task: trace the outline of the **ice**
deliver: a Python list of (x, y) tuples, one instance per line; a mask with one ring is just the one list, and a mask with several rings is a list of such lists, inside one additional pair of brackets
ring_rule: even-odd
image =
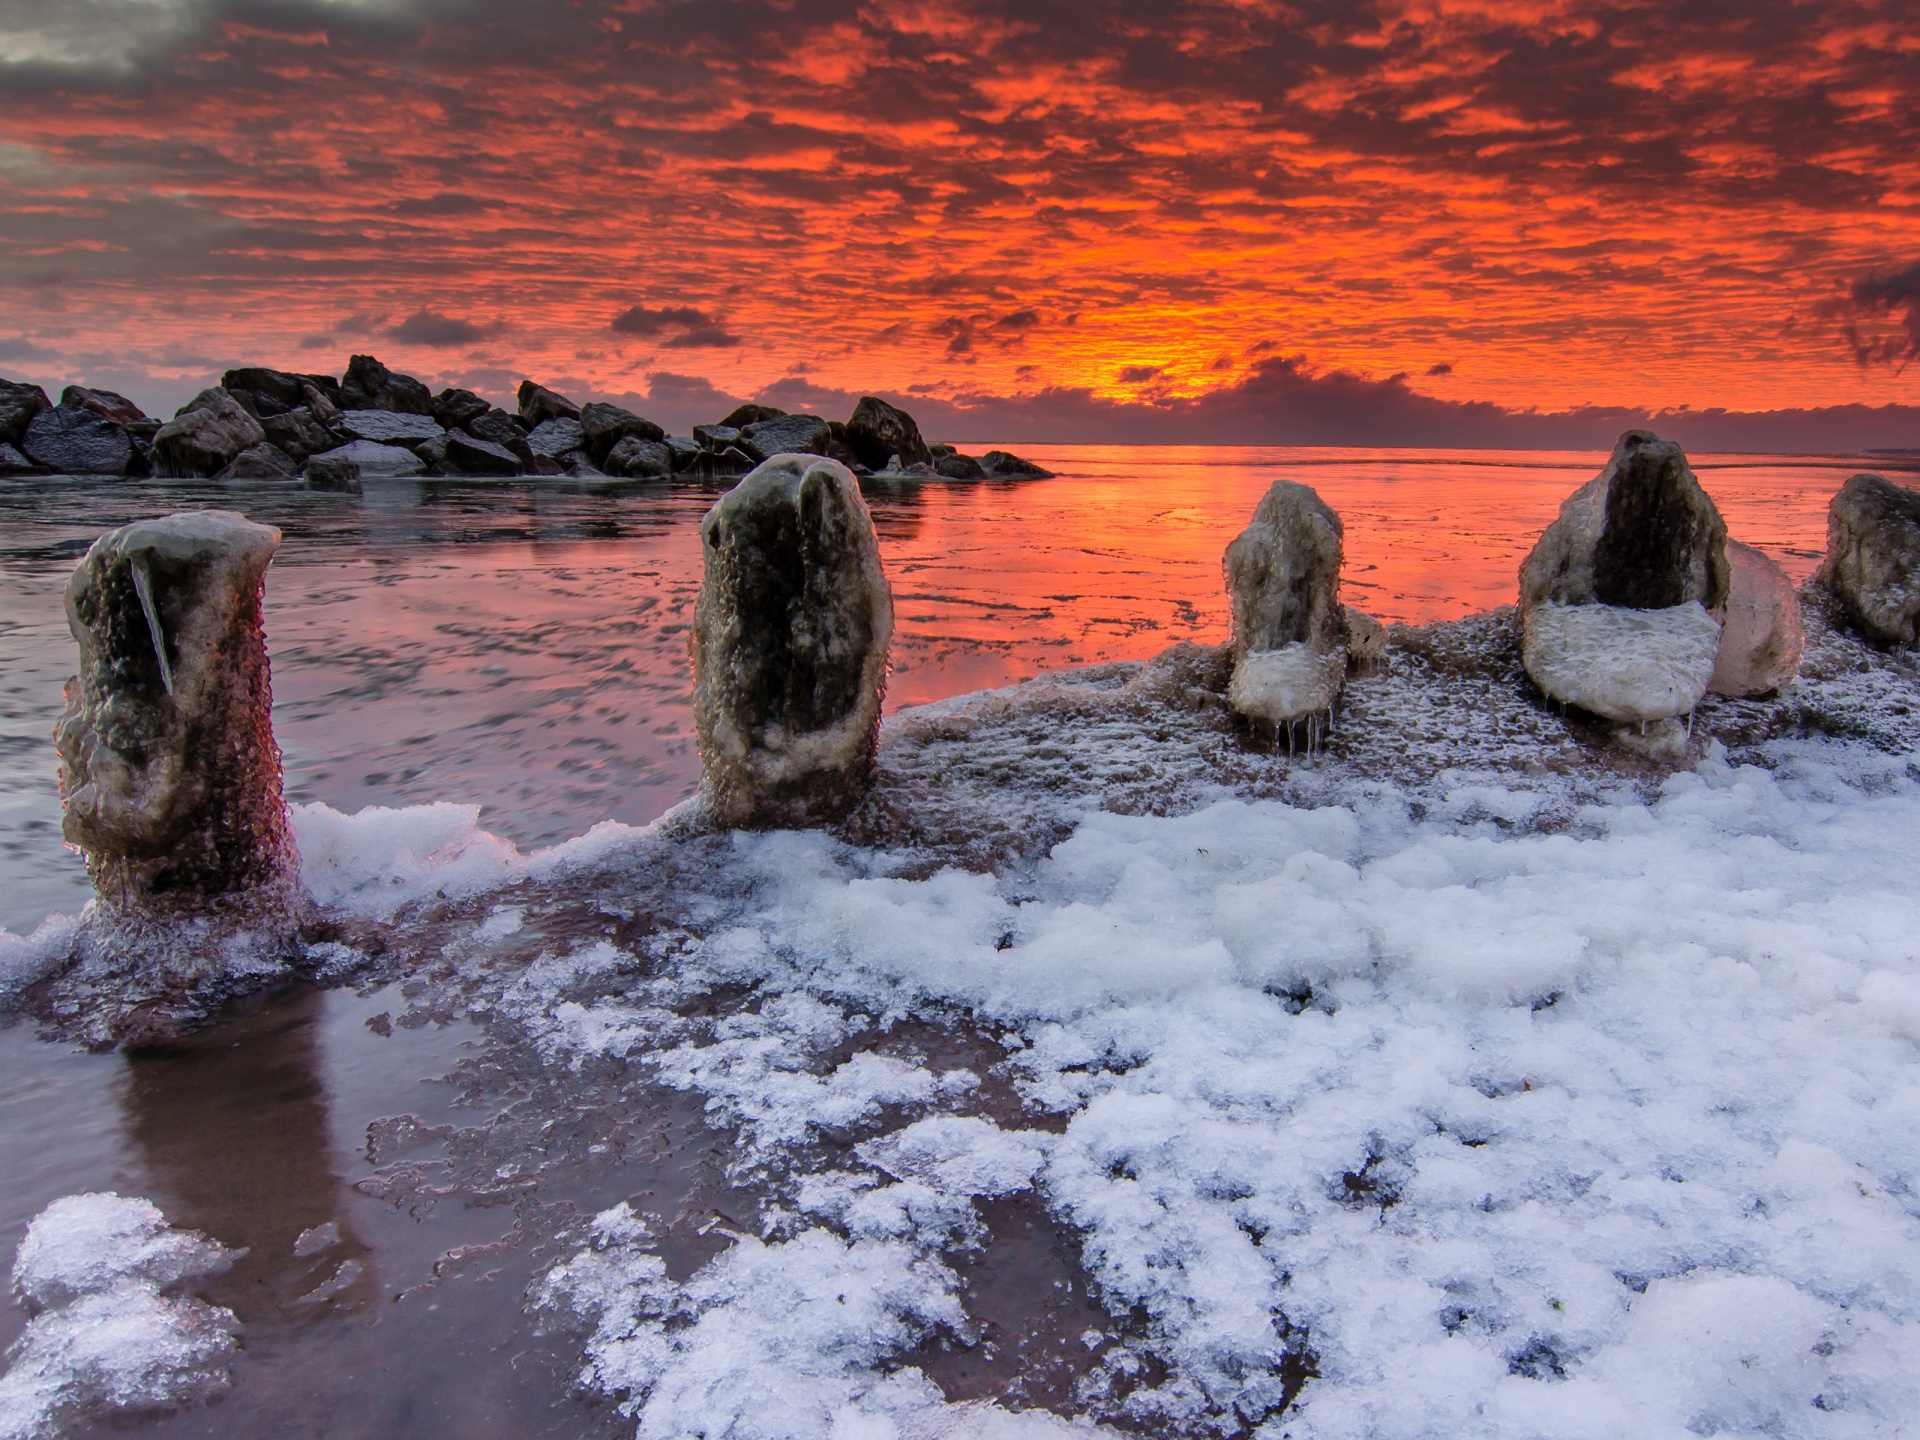
[(12, 1277), (16, 1292), (36, 1313), (9, 1354), (10, 1366), (0, 1381), (0, 1438), (16, 1440), (50, 1436), (78, 1417), (162, 1409), (216, 1393), (227, 1386), (226, 1361), (234, 1349), (237, 1322), (231, 1312), (194, 1298), (165, 1293), (182, 1282), (223, 1271), (239, 1256), (202, 1235), (170, 1229), (152, 1202), (110, 1193), (72, 1195), (53, 1201), (32, 1221), (18, 1251)]
[(1525, 654), (1528, 671), (1547, 694), (1606, 718), (1627, 722), (1660, 720), (1688, 713), (1702, 699), (1713, 676), (1722, 638), (1721, 626), (1696, 600), (1665, 609), (1645, 610), (1597, 604), (1569, 606), (1545, 602), (1526, 614)]
[(1243, 656), (1235, 668), (1227, 698), (1238, 713), (1274, 726), (1290, 725), (1303, 718), (1329, 711), (1338, 697), (1349, 660), (1344, 649), (1328, 654), (1316, 653), (1307, 642), (1297, 642), (1275, 650), (1251, 652)]
[[(1116, 1315), (1143, 1314), (1169, 1380), (1127, 1402), (1166, 1433), (1202, 1433), (1208, 1415), (1234, 1415), (1262, 1436), (1884, 1435), (1920, 1409), (1920, 919), (1907, 859), (1920, 836), (1920, 786), (1893, 771), (1861, 790), (1835, 768), (1734, 766), (1720, 749), (1650, 797), (1587, 806), (1567, 831), (1503, 835), (1378, 794), (1343, 807), (1228, 800), (1180, 817), (1091, 815), (1035, 867), (1002, 875), (886, 876), (872, 858), (819, 834), (741, 837), (731, 881), (754, 898), (739, 920), (685, 950), (675, 985), (758, 983), (762, 1002), (703, 1042), (675, 1039), (650, 1058), (746, 1125), (767, 1174), (788, 1167), (803, 1235), (745, 1240), (691, 1283), (702, 1305), (780, 1313), (799, 1292), (787, 1264), (898, 1296), (967, 1229), (967, 1198), (1029, 1183), (1083, 1238), (1085, 1262)], [(1011, 1031), (1006, 1069), (1034, 1102), (1064, 1114), (1064, 1134), (1007, 1130), (972, 1112), (973, 1087), (944, 1092), (929, 1069), (851, 1076), (817, 1063), (860, 1016), (958, 1013)], [(837, 1342), (831, 1404), (892, 1416), (879, 1376), (907, 1326), (962, 1325), (933, 1296), (865, 1317), (880, 1347)], [(717, 1378), (734, 1351), (689, 1340), (647, 1361), (652, 1378), (696, 1367), (662, 1394), (703, 1397), (760, 1380)], [(1282, 1418), (1280, 1367), (1303, 1344), (1319, 1372)], [(872, 1135), (826, 1167), (810, 1144), (818, 1123)], [(1530, 801), (1484, 785), (1471, 806), (1526, 817)]]

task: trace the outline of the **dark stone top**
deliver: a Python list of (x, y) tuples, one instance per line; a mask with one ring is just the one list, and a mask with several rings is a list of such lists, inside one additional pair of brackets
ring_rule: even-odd
[(1725, 604), (1730, 575), (1725, 556), (1725, 525), (1695, 478), (1680, 447), (1644, 431), (1628, 431), (1616, 446), (1612, 476), (1608, 484), (1604, 521), (1594, 549), (1594, 593), (1599, 603), (1637, 609), (1667, 608), (1696, 600), (1711, 611)]
[(565, 396), (529, 380), (523, 380), (518, 391), (519, 417), (530, 430), (546, 421), (554, 419), (579, 420), (581, 408)]
[(39, 386), (0, 379), (0, 443), (18, 445), (24, 436), (28, 425), (37, 414), (51, 407), (45, 392)]
[(897, 455), (903, 468), (916, 463), (931, 465), (933, 457), (912, 415), (876, 397), (866, 396), (861, 399), (846, 424), (846, 442), (866, 467), (877, 470), (885, 467), (890, 457)]
[(745, 403), (738, 406), (719, 421), (720, 425), (736, 429), (742, 429), (761, 421), (783, 417), (788, 413), (778, 408), (752, 403)]
[(412, 377), (392, 372), (374, 357), (363, 355), (351, 356), (347, 371), (340, 385), (339, 406), (344, 410), (385, 410), (427, 416), (432, 415), (432, 397), (425, 384)]

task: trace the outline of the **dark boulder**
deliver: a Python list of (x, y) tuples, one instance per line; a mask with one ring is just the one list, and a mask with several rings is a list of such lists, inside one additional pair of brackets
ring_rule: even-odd
[(582, 426), (577, 419), (554, 418), (541, 421), (528, 433), (527, 444), (536, 457), (546, 456), (558, 459), (570, 452), (585, 449), (586, 441)]
[[(342, 388), (340, 380), (330, 375), (322, 374), (303, 374), (299, 377), (303, 383), (303, 392), (308, 385), (319, 390), (336, 409), (341, 406)], [(309, 396), (308, 403), (312, 403)]]
[(351, 439), (369, 440), (412, 448), (423, 442), (441, 438), (444, 432), (437, 422), (427, 415), (372, 409), (362, 409), (344, 412), (341, 428)]
[(523, 460), (515, 452), (502, 445), (459, 430), (452, 430), (446, 436), (445, 466), (467, 475), (508, 476), (520, 474)]
[(795, 414), (778, 416), (750, 423), (741, 432), (739, 448), (762, 462), (777, 454), (825, 454), (831, 437), (827, 421), (815, 415)]
[(876, 397), (868, 396), (861, 399), (846, 424), (846, 442), (863, 464), (874, 470), (885, 468), (891, 458), (897, 456), (902, 467), (918, 463), (931, 465), (932, 455), (912, 416)]
[(703, 449), (717, 453), (731, 446), (736, 446), (741, 438), (739, 428), (723, 425), (695, 425), (692, 431), (693, 439)]
[(651, 442), (662, 442), (665, 437), (662, 427), (621, 407), (603, 402), (591, 402), (581, 407), (579, 418), (585, 437), (587, 453), (599, 464), (605, 465), (610, 454), (621, 441), (629, 437)]
[(45, 393), (39, 386), (0, 379), (0, 442), (17, 446), (24, 437), (27, 427), (35, 416), (52, 407)]
[(447, 451), (446, 432), (413, 444), (409, 447), (428, 469), (428, 473), (437, 474), (443, 473)]
[(271, 480), (292, 479), (298, 476), (300, 467), (297, 461), (270, 443), (263, 442), (238, 453), (216, 478), (223, 480), (239, 480), (254, 479)]
[(470, 390), (450, 388), (444, 390), (434, 397), (432, 416), (443, 428), (452, 429), (463, 427), (470, 421), (488, 412), (492, 407), (488, 402)]
[(986, 478), (987, 473), (979, 460), (956, 451), (937, 458), (934, 462), (934, 469), (937, 474), (945, 478), (961, 480), (976, 480)]
[(675, 473), (692, 470), (698, 466), (703, 452), (698, 442), (685, 437), (670, 436), (665, 438), (664, 442), (672, 458), (673, 469)]
[(631, 435), (622, 438), (604, 458), (603, 468), (607, 474), (632, 478), (665, 478), (674, 472), (674, 454), (665, 443)]
[(81, 475), (125, 475), (135, 452), (124, 428), (87, 409), (64, 404), (39, 412), (29, 424), (21, 448), (31, 461), (57, 473)]
[(525, 446), (527, 431), (512, 414), (502, 410), (492, 409), (468, 421), (464, 427), (470, 434), (519, 453)]
[(581, 415), (580, 407), (563, 395), (529, 380), (523, 380), (518, 391), (519, 418), (529, 430), (548, 420), (563, 419), (578, 421)]
[(338, 403), (339, 386), (335, 383), (329, 387), (318, 386), (310, 377), (303, 377), (301, 388), (302, 398), (318, 423), (331, 430), (338, 430), (343, 420), (343, 413)]
[(283, 414), (262, 418), (260, 422), (267, 441), (300, 461), (333, 448), (340, 442), (333, 433), (319, 423), (308, 405), (300, 405)]
[(298, 375), (261, 367), (241, 367), (225, 372), (221, 385), (260, 419), (282, 414), (305, 403), (302, 380)]
[(336, 453), (316, 455), (308, 460), (305, 467), (306, 482), (309, 489), (359, 493), (362, 488), (360, 467), (352, 457)]
[(9, 443), (0, 440), (0, 475), (4, 475), (36, 472), (40, 469), (25, 454)]
[(414, 476), (424, 473), (426, 466), (409, 448), (367, 440), (356, 440), (308, 461), (310, 466), (317, 460), (330, 456), (352, 461), (363, 477), (389, 478)]
[(106, 390), (70, 385), (62, 393), (60, 406), (83, 409), (117, 425), (125, 426), (148, 418), (136, 404), (120, 394)]
[(1875, 474), (1858, 474), (1850, 478), (1832, 500), (1829, 511), (1828, 552), (1817, 578), (1839, 602), (1851, 624), (1865, 636), (1884, 645), (1912, 644), (1920, 627), (1920, 493)]
[(431, 393), (425, 385), (413, 377), (393, 372), (372, 356), (356, 355), (351, 357), (340, 387), (337, 403), (342, 410), (384, 410), (431, 417), (433, 406)]
[(127, 472), (129, 476), (144, 477), (151, 474), (151, 459), (152, 441), (164, 422), (150, 417), (130, 422), (124, 428), (134, 452)]
[(738, 406), (720, 421), (721, 425), (736, 429), (744, 429), (748, 426), (762, 421), (784, 417), (789, 413), (777, 408), (753, 403), (744, 403)]
[(981, 465), (987, 475), (993, 478), (1054, 478), (1055, 473), (1009, 452), (998, 450), (989, 450), (981, 459)]

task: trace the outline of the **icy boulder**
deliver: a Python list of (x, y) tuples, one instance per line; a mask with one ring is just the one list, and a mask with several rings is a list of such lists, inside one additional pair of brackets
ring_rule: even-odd
[(76, 1422), (162, 1410), (219, 1393), (229, 1384), (226, 1363), (236, 1348), (234, 1313), (192, 1297), (168, 1293), (186, 1281), (223, 1272), (240, 1255), (199, 1234), (171, 1229), (153, 1203), (108, 1192), (66, 1196), (51, 1203), (29, 1225), (12, 1273), (16, 1293), (35, 1315), (9, 1353), (10, 1367), (0, 1379), (0, 1437), (51, 1436)]
[(82, 851), (103, 906), (110, 910), (171, 905), (193, 909), (211, 898), (290, 886), (297, 870), (282, 793), (280, 754), (272, 733), (270, 671), (260, 612), (265, 571), (279, 544), (280, 532), (228, 511), (207, 510), (134, 523), (100, 537), (71, 576), (64, 599), (69, 625), (79, 649), (79, 674), (66, 685), (66, 707), (55, 728), (66, 840)]
[(851, 471), (832, 459), (781, 454), (758, 466), (713, 506), (701, 523), (705, 565), (691, 642), (695, 674), (694, 708), (708, 805), (722, 824), (756, 828), (812, 825), (842, 815), (859, 803), (871, 782), (893, 618), (892, 603), (869, 513)]
[(1920, 494), (1876, 474), (1857, 474), (1849, 479), (1830, 503), (1828, 530), (1828, 552), (1818, 578), (1838, 600), (1855, 628), (1868, 638), (1882, 644), (1901, 645), (1913, 642), (1920, 624)]
[(1740, 542), (1729, 540), (1726, 549), (1730, 572), (1730, 585), (1718, 657), (1709, 687), (1713, 693), (1733, 697), (1752, 697), (1776, 691), (1797, 677), (1805, 643), (1799, 596), (1784, 570), (1765, 553)]
[(1348, 619), (1338, 597), (1343, 533), (1339, 516), (1309, 487), (1281, 480), (1261, 500), (1248, 527), (1229, 545), (1223, 561), (1231, 600), (1235, 670), (1228, 694), (1237, 711), (1249, 719), (1286, 727), (1332, 708), (1345, 677), (1350, 634)]
[(1528, 614), (1523, 639), (1523, 660), (1529, 673), (1547, 694), (1599, 716), (1627, 723), (1668, 719), (1693, 709), (1714, 674), (1722, 637), (1720, 624), (1695, 600), (1682, 605), (1653, 610), (1599, 604), (1579, 606), (1547, 602)]
[(1713, 673), (1730, 580), (1725, 523), (1693, 474), (1680, 447), (1642, 430), (1623, 433), (1603, 473), (1571, 495), (1523, 563), (1519, 574), (1524, 660), (1528, 673), (1547, 695), (1609, 719), (1637, 722), (1664, 720), (1689, 712), (1705, 692)]

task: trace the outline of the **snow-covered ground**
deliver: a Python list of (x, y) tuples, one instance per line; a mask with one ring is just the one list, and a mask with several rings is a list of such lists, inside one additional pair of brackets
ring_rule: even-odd
[[(1196, 650), (910, 713), (892, 724), (875, 800), (838, 833), (715, 835), (604, 827), (567, 846), (522, 857), (461, 807), (297, 816), (309, 887), (346, 925), (325, 958), (345, 974), (362, 933), (417, 963), (557, 1073), (625, 1074), (694, 1094), (735, 1137), (734, 1179), (763, 1198), (714, 1258), (676, 1280), (661, 1241), (676, 1220), (631, 1201), (600, 1213), (528, 1298), (540, 1313), (583, 1325), (582, 1381), (628, 1406), (641, 1437), (1035, 1437), (1100, 1425), (1169, 1436), (1902, 1436), (1920, 1410), (1920, 916), (1910, 859), (1920, 845), (1912, 668), (1813, 627), (1807, 680), (1779, 701), (1703, 707), (1695, 756), (1676, 767), (1619, 749), (1526, 696), (1508, 621), (1400, 633), (1386, 674), (1353, 686), (1330, 750), (1306, 764), (1263, 752), (1219, 713), (1217, 661)], [(964, 1275), (1009, 1197), (1028, 1197), (1070, 1234), (1104, 1317), (1085, 1326), (1078, 1383), (1046, 1409), (949, 1398), (927, 1373), (928, 1346), (984, 1344)]]

